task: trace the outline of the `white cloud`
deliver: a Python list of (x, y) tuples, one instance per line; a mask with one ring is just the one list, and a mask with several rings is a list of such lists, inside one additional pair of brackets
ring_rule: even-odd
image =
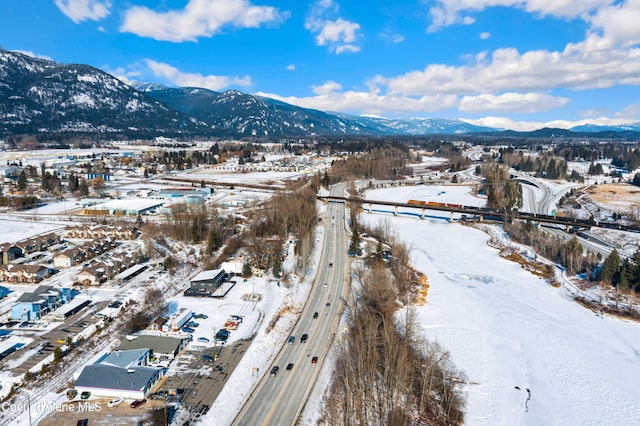
[(260, 92), (256, 95), (265, 96), (302, 107), (317, 109), (325, 111), (338, 111), (351, 112), (355, 114), (375, 115), (380, 116), (388, 114), (400, 114), (411, 112), (418, 115), (447, 108), (455, 107), (458, 102), (458, 97), (451, 95), (445, 95), (427, 96), (419, 98), (414, 98), (403, 96), (387, 96), (369, 92), (353, 91), (341, 91), (341, 86), (334, 82), (328, 82), (320, 86), (312, 86), (315, 96), (305, 97), (285, 97), (275, 94)]
[(286, 69), (292, 71), (293, 71), (297, 68), (296, 67), (294, 64), (290, 64), (286, 66)]
[(328, 46), (331, 52), (338, 54), (349, 52), (357, 52), (361, 49), (356, 43), (358, 36), (357, 32), (361, 29), (360, 24), (346, 20), (341, 17), (334, 19), (329, 19), (325, 16), (330, 12), (338, 12), (338, 6), (331, 0), (320, 0), (312, 5), (311, 10), (305, 21), (305, 28), (315, 35), (316, 44), (320, 46)]
[(462, 23), (466, 25), (472, 25), (474, 22), (475, 24), (475, 18), (474, 18), (470, 16), (466, 16), (462, 19)]
[(317, 95), (328, 95), (336, 92), (342, 89), (342, 87), (340, 84), (333, 81), (329, 81), (324, 84), (319, 86), (312, 86), (312, 91)]
[(51, 57), (44, 55), (37, 54), (31, 51), (19, 50), (11, 50), (14, 52), (20, 53), (33, 58), (48, 60), (52, 61), (53, 60)]
[(406, 38), (402, 35), (397, 33), (389, 32), (382, 32), (384, 33), (380, 33), (380, 37), (385, 40), (391, 43), (396, 44), (403, 42)]
[(516, 49), (510, 48), (497, 49), (489, 55), (483, 52), (461, 67), (443, 64), (430, 64), (422, 70), (411, 71), (399, 76), (391, 77), (376, 76), (369, 83), (385, 86), (389, 94), (425, 96), (441, 93), (468, 95), (491, 93), (495, 94), (506, 91), (533, 92), (545, 91), (560, 87), (577, 89), (596, 88), (607, 88), (619, 84), (640, 85), (640, 48), (617, 48), (608, 40), (593, 34), (583, 42), (567, 45), (563, 51), (536, 50), (520, 53)]
[(281, 12), (276, 8), (268, 6), (255, 6), (246, 0), (189, 0), (184, 9), (165, 12), (157, 12), (146, 7), (138, 6), (131, 7), (126, 11), (120, 31), (132, 33), (142, 37), (149, 37), (154, 39), (175, 42), (196, 41), (198, 37), (210, 37), (220, 32), (223, 27), (228, 25), (236, 28), (256, 28), (265, 23), (278, 24), (289, 18), (289, 12)]
[(189, 73), (183, 72), (168, 64), (155, 61), (151, 59), (144, 59), (143, 62), (154, 75), (162, 78), (179, 87), (196, 87), (205, 88), (213, 90), (221, 90), (233, 85), (244, 86), (249, 86), (252, 84), (250, 76), (239, 77), (235, 76), (231, 77), (227, 76), (204, 75), (197, 73)]
[(627, 106), (621, 111), (616, 113), (615, 116), (621, 119), (630, 119), (636, 121), (640, 120), (640, 104), (636, 103), (637, 104), (631, 104)]
[(565, 106), (571, 101), (567, 98), (561, 97), (555, 97), (547, 94), (533, 93), (522, 93), (509, 92), (498, 95), (484, 94), (473, 96), (463, 96), (458, 107), (459, 111), (471, 113), (494, 111), (499, 112), (522, 113), (532, 113), (544, 111)]
[(109, 0), (102, 1), (98, 0), (54, 0), (55, 4), (61, 12), (72, 20), (73, 22), (78, 23), (85, 20), (92, 20), (97, 21), (104, 18), (110, 14), (111, 1)]
[(592, 30), (603, 32), (603, 38), (616, 45), (628, 46), (640, 43), (640, 27), (637, 22), (640, 22), (640, 1), (636, 0), (629, 0), (625, 2), (600, 8), (594, 15), (586, 19), (592, 26)]
[(491, 37), (491, 33), (489, 32), (483, 32), (480, 34), (480, 38), (483, 40), (489, 39)]
[(547, 15), (562, 18), (571, 18), (582, 17), (599, 7), (611, 4), (614, 0), (496, 0), (437, 0), (437, 4), (431, 7), (429, 12), (431, 16), (431, 24), (426, 31), (433, 32), (450, 25), (461, 23), (465, 23), (469, 16), (461, 17), (461, 12), (479, 12), (487, 8), (496, 6), (515, 7), (523, 9), (529, 13), (537, 14), (543, 16)]

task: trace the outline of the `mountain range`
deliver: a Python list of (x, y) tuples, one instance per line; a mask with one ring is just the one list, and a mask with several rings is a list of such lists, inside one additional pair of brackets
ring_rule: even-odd
[[(501, 129), (475, 126), (461, 120), (431, 118), (389, 119), (322, 111), (295, 106), (273, 99), (244, 93), (234, 90), (220, 92), (194, 87), (171, 88), (155, 83), (137, 83), (130, 85), (105, 72), (87, 65), (77, 64), (62, 64), (0, 49), (0, 135), (23, 134), (89, 134), (109, 137), (198, 136), (240, 138), (244, 137), (265, 138), (366, 135), (377, 136), (445, 134), (500, 133)], [(624, 133), (640, 131), (640, 123), (616, 127), (582, 126), (569, 131), (590, 134), (597, 132)], [(566, 130), (556, 129), (558, 134), (565, 134)], [(528, 134), (515, 132), (522, 137)]]

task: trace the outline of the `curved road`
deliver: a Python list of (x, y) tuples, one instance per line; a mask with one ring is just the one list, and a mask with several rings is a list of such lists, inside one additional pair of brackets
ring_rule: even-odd
[[(328, 202), (325, 239), (318, 272), (306, 305), (292, 333), (294, 343), (285, 343), (270, 368), (278, 365), (279, 371), (274, 376), (268, 371), (258, 385), (234, 422), (235, 425), (294, 425), (300, 415), (336, 332), (344, 305), (348, 264), (345, 224), (345, 204), (337, 202)], [(339, 184), (332, 188), (331, 195), (344, 196), (345, 184)], [(304, 334), (308, 334), (308, 340), (303, 343), (300, 338)], [(312, 363), (312, 357), (318, 357), (317, 363)], [(294, 364), (291, 369), (287, 370), (288, 364)]]

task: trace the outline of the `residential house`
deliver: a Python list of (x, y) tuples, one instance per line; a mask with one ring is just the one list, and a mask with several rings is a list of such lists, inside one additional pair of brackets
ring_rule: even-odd
[(98, 286), (107, 280), (105, 268), (99, 263), (98, 263), (82, 269), (76, 276), (75, 279), (75, 283), (86, 286)]
[(69, 268), (78, 264), (84, 261), (86, 257), (86, 253), (82, 246), (75, 246), (77, 247), (70, 248), (53, 256), (53, 263), (56, 268)]
[(31, 293), (25, 293), (21, 295), (11, 309), (11, 319), (22, 321), (30, 321), (39, 319), (43, 316), (72, 299), (74, 294), (70, 289), (57, 288), (50, 286), (39, 286)]
[(51, 276), (51, 270), (43, 265), (32, 265), (10, 264), (0, 265), (0, 280), (15, 283), (37, 283)]
[(14, 245), (10, 243), (0, 244), (0, 265), (8, 264), (12, 261), (22, 256), (22, 250)]

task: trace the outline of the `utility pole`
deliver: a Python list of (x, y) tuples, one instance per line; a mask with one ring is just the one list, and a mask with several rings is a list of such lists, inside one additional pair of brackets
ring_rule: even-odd
[(31, 412), (30, 399), (30, 395), (27, 395), (28, 403), (28, 410), (29, 422), (29, 426), (32, 426)]

